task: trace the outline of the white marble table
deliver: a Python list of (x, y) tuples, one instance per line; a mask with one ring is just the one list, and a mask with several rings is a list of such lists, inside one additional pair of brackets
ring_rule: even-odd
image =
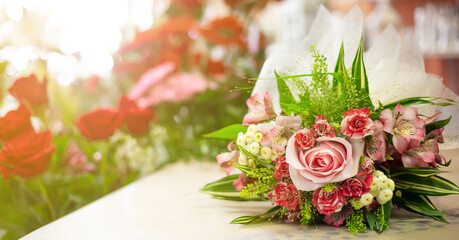
[[(130, 239), (249, 239), (334, 239), (372, 238), (377, 239), (442, 239), (459, 239), (459, 196), (449, 196), (433, 200), (438, 208), (448, 214), (446, 218), (451, 224), (445, 224), (423, 217), (408, 214), (404, 211), (393, 210), (393, 216), (390, 222), (390, 228), (381, 235), (370, 231), (362, 234), (353, 235), (348, 233), (346, 227), (336, 228), (324, 225), (314, 226), (300, 226), (292, 224), (261, 224), (245, 226), (229, 224), (232, 219), (245, 215), (255, 215), (263, 212), (271, 207), (270, 202), (237, 202), (218, 200), (199, 192), (198, 189), (207, 183), (224, 176), (224, 172), (216, 164), (204, 162), (193, 162), (191, 163), (177, 163), (125, 187), (35, 231), (22, 238), (24, 240), (45, 240), (64, 239), (68, 240), (97, 239), (123, 240)], [(453, 162), (450, 167), (454, 171), (443, 175), (459, 184), (459, 163), (453, 160), (459, 161), (459, 150), (450, 151), (444, 151), (446, 157), (452, 158)]]

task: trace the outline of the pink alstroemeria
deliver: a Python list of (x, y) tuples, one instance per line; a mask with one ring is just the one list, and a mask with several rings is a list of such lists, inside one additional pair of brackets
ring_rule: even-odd
[(446, 161), (445, 157), (440, 154), (439, 146), (438, 145), (438, 141), (435, 139), (430, 139), (426, 141), (425, 141), (423, 145), (430, 151), (433, 153), (435, 157), (435, 161), (431, 163), (432, 166), (436, 168), (437, 168), (437, 164), (435, 163), (445, 163)]
[(300, 116), (278, 116), (276, 119), (275, 124), (270, 123), (262, 125), (260, 128), (260, 132), (263, 134), (263, 138), (260, 142), (262, 146), (268, 147), (272, 147), (276, 152), (282, 152), (285, 148), (287, 144), (289, 138), (293, 135), (292, 130), (297, 132), (300, 128), (301, 122), (302, 121)]
[(246, 103), (250, 111), (244, 117), (243, 121), (243, 125), (256, 124), (264, 121), (273, 120), (276, 115), (274, 111), (272, 100), (268, 92), (263, 95), (259, 93), (256, 93), (246, 101)]
[(418, 117), (418, 110), (414, 107), (408, 107), (404, 108), (401, 104), (397, 104), (393, 112), (389, 109), (386, 109), (381, 112), (380, 116), (383, 126), (383, 130), (393, 135), (392, 140), (394, 146), (397, 151), (402, 154), (410, 149), (414, 147), (418, 147), (425, 136), (425, 121)]
[(443, 127), (439, 129), (436, 129), (432, 131), (427, 134), (426, 139), (433, 139), (437, 140), (438, 143), (444, 143), (444, 139), (442, 134), (444, 130), (444, 127)]
[(419, 146), (410, 148), (409, 150), (403, 153), (402, 158), (402, 162), (404, 167), (428, 167), (430, 162), (431, 163), (435, 163), (435, 156), (433, 152), (424, 144)]
[(373, 120), (374, 126), (374, 133), (370, 138), (366, 138), (365, 141), (365, 154), (369, 157), (375, 160), (382, 161), (386, 161), (385, 155), (386, 153), (386, 147), (385, 134), (383, 130), (383, 125), (381, 121), (375, 120), (374, 122)]
[(239, 151), (231, 151), (233, 152), (229, 152), (218, 154), (216, 157), (218, 164), (224, 169), (226, 174), (229, 175), (234, 168), (233, 164), (236, 162), (239, 156)]

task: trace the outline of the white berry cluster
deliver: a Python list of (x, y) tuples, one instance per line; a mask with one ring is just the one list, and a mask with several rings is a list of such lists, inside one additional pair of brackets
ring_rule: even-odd
[(373, 200), (375, 196), (379, 204), (383, 205), (392, 199), (395, 186), (394, 181), (386, 176), (382, 171), (377, 170), (373, 172), (373, 181), (370, 186), (371, 188), (369, 192), (362, 195), (360, 199), (360, 204), (363, 206), (370, 205)]
[[(252, 155), (261, 159), (272, 161), (270, 160), (277, 158), (277, 153), (269, 147), (265, 147), (261, 146), (260, 142), (263, 138), (263, 134), (259, 131), (256, 125), (250, 125), (246, 133), (239, 132), (236, 142), (239, 146), (243, 147), (249, 151)], [(240, 154), (238, 161), (239, 164), (251, 167), (256, 167), (254, 159), (248, 159), (244, 154)]]

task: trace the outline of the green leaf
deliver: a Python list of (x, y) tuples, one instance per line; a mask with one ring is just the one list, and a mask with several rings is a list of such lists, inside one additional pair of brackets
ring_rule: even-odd
[(399, 175), (395, 182), (396, 188), (400, 189), (407, 193), (412, 194), (431, 196), (442, 196), (452, 194), (459, 194), (459, 187), (450, 181), (446, 179), (436, 175), (428, 177), (422, 177), (415, 175)]
[(369, 227), (371, 230), (375, 230), (376, 228), (375, 229), (376, 223), (376, 218), (373, 212), (374, 211), (369, 211), (371, 212), (366, 212), (365, 214)]
[(437, 164), (444, 167), (448, 167), (451, 163), (452, 160), (450, 159), (449, 161), (443, 164), (444, 163), (438, 162)]
[(259, 220), (264, 219), (264, 218), (273, 216), (279, 212), (281, 208), (280, 206), (276, 206), (266, 211), (268, 212), (259, 215), (253, 216), (245, 216), (239, 217), (230, 222), (232, 223), (230, 224), (248, 224), (255, 221), (255, 220)]
[(369, 94), (368, 78), (367, 77), (364, 63), (363, 58), (363, 39), (361, 38), (359, 46), (355, 57), (352, 66), (352, 74), (356, 83), (357, 89), (364, 89), (366, 94)]
[[(405, 107), (409, 106), (413, 106), (414, 107), (419, 108), (432, 105), (443, 106), (453, 105), (454, 100), (449, 99), (445, 98), (427, 97), (411, 97), (413, 98), (408, 98), (402, 99), (398, 101), (387, 104), (382, 107), (385, 109), (389, 109), (393, 110), (398, 103)], [(448, 101), (446, 102), (438, 103), (432, 102), (435, 100), (439, 100)]]
[(235, 201), (264, 201), (267, 199), (256, 196), (245, 198), (241, 198), (239, 193), (236, 189), (233, 183), (239, 176), (239, 174), (234, 174), (225, 177), (221, 179), (210, 183), (205, 185), (200, 191), (211, 195), (216, 198), (221, 199)]
[(275, 70), (275, 75), (277, 79), (277, 84), (279, 95), (279, 100), (281, 109), (288, 115), (290, 115), (294, 113), (298, 114), (299, 108), (298, 102), (295, 99), (291, 93), (291, 92), (284, 79), (283, 79), (278, 75), (276, 71)]
[(237, 136), (239, 132), (246, 132), (248, 128), (248, 126), (244, 126), (240, 124), (234, 124), (224, 128), (208, 134), (205, 134), (204, 137), (209, 138), (217, 138), (234, 140), (237, 139)]
[(430, 177), (438, 174), (447, 172), (441, 170), (429, 167), (393, 167), (391, 168), (390, 169), (390, 173), (391, 177), (394, 177), (402, 175), (413, 175), (421, 177)]
[(452, 117), (451, 115), (449, 118), (442, 120), (430, 123), (425, 126), (426, 134), (434, 130), (439, 129), (447, 125), (450, 121)]
[(431, 217), (436, 220), (441, 221), (447, 223), (447, 221), (442, 217), (446, 215), (438, 210), (428, 198), (428, 197), (421, 195), (414, 195), (406, 194), (402, 193), (400, 197), (396, 195), (392, 199), (395, 205), (402, 208), (406, 209), (408, 211), (412, 212)]
[(344, 48), (343, 41), (340, 48), (340, 50), (339, 55), (336, 63), (334, 72), (333, 77), (332, 86), (334, 91), (336, 91), (337, 95), (340, 96), (344, 93), (342, 91), (343, 85), (343, 81), (344, 81), (342, 76), (345, 74), (347, 75), (347, 71), (345, 67), (344, 60)]
[(390, 218), (391, 210), (391, 205), (392, 201), (389, 201), (383, 205), (381, 205), (369, 212), (366, 212), (365, 215), (369, 226), (371, 230), (373, 230), (379, 233), (383, 232), (388, 226), (388, 222)]

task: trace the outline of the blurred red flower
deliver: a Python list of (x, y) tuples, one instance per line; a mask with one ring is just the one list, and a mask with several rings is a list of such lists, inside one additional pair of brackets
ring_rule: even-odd
[(31, 112), (25, 105), (21, 104), (16, 110), (9, 111), (5, 116), (0, 118), (0, 140), (7, 141), (24, 134), (34, 134), (34, 130), (30, 122)]
[(172, 0), (172, 4), (175, 4), (182, 8), (186, 10), (193, 10), (201, 6), (207, 0)]
[(150, 67), (167, 62), (171, 62), (179, 67), (184, 59), (184, 55), (187, 51), (190, 45), (191, 41), (189, 32), (194, 30), (197, 27), (194, 21), (191, 17), (185, 16), (171, 18), (158, 27), (150, 29), (146, 31), (138, 33), (133, 41), (120, 47), (119, 54), (122, 55), (135, 51), (140, 51), (140, 58), (133, 61), (123, 61), (123, 58), (115, 60), (113, 69), (116, 74), (120, 75), (128, 73), (138, 75), (145, 73)]
[(47, 80), (45, 77), (42, 82), (39, 82), (35, 75), (33, 74), (28, 77), (21, 78), (17, 79), (9, 89), (9, 93), (13, 96), (19, 101), (28, 103), (34, 106), (45, 105), (43, 104), (48, 104), (47, 89)]
[(154, 118), (154, 111), (149, 108), (139, 108), (135, 102), (135, 101), (128, 99), (125, 95), (120, 99), (119, 108), (120, 113), (122, 116), (123, 122), (126, 126), (129, 132), (134, 135), (140, 135), (145, 134), (148, 130), (149, 125), (149, 121)]
[(56, 147), (51, 145), (52, 136), (50, 131), (45, 131), (37, 134), (30, 135), (26, 135), (16, 138), (4, 145), (4, 149), (0, 153), (0, 171), (6, 179), (11, 175), (17, 175), (24, 178), (28, 178), (41, 173), (46, 169), (51, 159), (52, 154)]
[(113, 109), (105, 109), (101, 108), (85, 114), (81, 116), (77, 119), (75, 123), (78, 128), (83, 135), (89, 139), (94, 140), (98, 140), (107, 138), (113, 135), (114, 131), (120, 126), (121, 122), (121, 117), (118, 111)]
[(207, 39), (214, 44), (218, 44), (227, 46), (232, 45), (244, 46), (245, 44), (242, 38), (242, 34), (244, 30), (243, 25), (234, 17), (223, 17), (214, 19), (206, 24), (200, 29), (200, 33)]

